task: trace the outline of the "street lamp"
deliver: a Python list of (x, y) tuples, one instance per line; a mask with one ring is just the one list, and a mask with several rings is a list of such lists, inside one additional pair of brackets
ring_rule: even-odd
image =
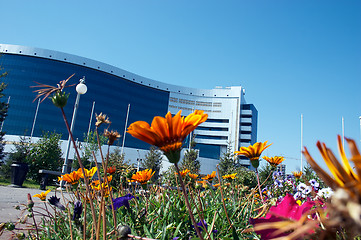
[(80, 95), (85, 94), (87, 91), (87, 87), (85, 84), (85, 75), (83, 78), (79, 80), (79, 84), (76, 87), (77, 95), (74, 107), (71, 124), (67, 147), (65, 155), (64, 164), (63, 163), (62, 173), (67, 173), (68, 163), (69, 152), (70, 148), (71, 140), (70, 134), (72, 134), (75, 123), (75, 120), (79, 103)]

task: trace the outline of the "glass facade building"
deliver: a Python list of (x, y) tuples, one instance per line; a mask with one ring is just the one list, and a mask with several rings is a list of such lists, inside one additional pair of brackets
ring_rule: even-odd
[[(33, 129), (33, 137), (40, 137), (44, 131), (54, 131), (62, 134), (62, 139), (68, 139), (68, 135), (60, 109), (56, 108), (47, 98), (39, 106), (35, 122), (35, 117), (38, 101), (33, 101), (36, 95), (31, 87), (38, 83), (54, 85), (74, 74), (68, 83), (73, 84), (79, 83), (79, 79), (85, 77), (88, 90), (86, 94), (81, 95), (74, 130), (74, 137), (82, 141), (89, 128), (94, 129), (95, 118), (91, 116), (92, 108), (96, 114), (103, 113), (107, 115), (112, 122), (110, 130), (116, 130), (122, 135), (118, 145), (122, 144), (127, 115), (127, 111), (129, 106), (128, 124), (140, 120), (146, 121), (150, 123), (154, 116), (164, 116), (169, 110), (173, 115), (182, 109), (182, 115), (187, 115), (195, 109), (203, 110), (209, 115), (209, 119), (194, 131), (203, 171), (208, 171), (214, 169), (218, 159), (230, 143), (234, 149), (256, 142), (257, 134), (257, 109), (251, 104), (247, 104), (244, 98), (245, 91), (242, 87), (233, 87), (210, 89), (199, 89), (189, 88), (168, 84), (142, 77), (124, 70), (103, 63), (73, 55), (49, 50), (14, 45), (0, 44), (0, 66), (9, 74), (2, 80), (9, 85), (3, 93), (9, 98), (9, 106), (8, 115), (3, 124), (3, 129), (7, 136), (29, 136)], [(124, 144), (126, 156), (139, 155), (149, 149), (149, 145), (126, 134)], [(77, 94), (74, 87), (70, 87), (64, 90), (70, 94), (67, 105), (64, 109), (69, 123), (72, 117), (74, 103)], [(245, 161), (244, 165), (248, 165)]]

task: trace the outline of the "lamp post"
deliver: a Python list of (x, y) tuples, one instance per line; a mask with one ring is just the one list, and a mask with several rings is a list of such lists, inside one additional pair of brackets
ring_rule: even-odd
[(67, 173), (68, 163), (69, 152), (70, 148), (71, 140), (70, 134), (72, 134), (74, 128), (77, 111), (79, 103), (80, 95), (85, 94), (87, 91), (87, 87), (85, 84), (85, 75), (83, 78), (79, 80), (79, 83), (76, 87), (77, 94), (73, 112), (71, 124), (70, 129), (70, 133), (69, 135), (67, 148), (65, 154), (64, 165), (63, 163), (62, 173)]

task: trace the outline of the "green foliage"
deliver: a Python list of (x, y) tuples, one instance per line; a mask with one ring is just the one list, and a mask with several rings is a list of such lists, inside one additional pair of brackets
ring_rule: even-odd
[[(94, 151), (95, 153), (99, 150), (97, 138), (97, 135), (95, 131), (90, 131), (88, 135), (84, 134), (84, 143), (79, 150), (80, 150), (81, 160), (84, 167), (88, 169), (95, 166), (92, 153)], [(76, 155), (74, 155), (74, 160), (72, 165), (73, 169), (79, 169), (80, 167)], [(100, 144), (101, 146), (105, 144), (107, 140), (106, 136), (100, 135), (99, 134), (99, 138)], [(98, 159), (99, 162), (102, 159)]]
[(184, 155), (184, 157), (180, 165), (180, 170), (184, 170), (186, 169), (190, 170), (190, 173), (197, 174), (199, 174), (201, 165), (199, 160), (197, 159), (198, 157), (198, 150), (194, 149), (196, 145), (195, 139), (195, 135), (193, 135), (189, 148), (185, 150)]
[(8, 159), (0, 168), (1, 173), (5, 178), (9, 178), (11, 175), (11, 164), (15, 162), (22, 163), (27, 162), (27, 159), (29, 155), (31, 147), (30, 143), (30, 139), (25, 136), (20, 137), (20, 138), (18, 143), (14, 145), (15, 149), (9, 154), (9, 158)]
[(119, 187), (126, 188), (128, 183), (127, 180), (135, 167), (131, 165), (129, 160), (125, 160), (125, 155), (121, 153), (120, 149), (118, 147), (114, 149), (114, 151), (109, 154), (108, 165), (108, 167), (115, 167), (116, 171), (113, 175), (113, 179), (111, 183), (111, 186), (116, 189), (121, 188)]
[(223, 153), (219, 163), (219, 171), (221, 176), (228, 174), (233, 173), (236, 167), (234, 158), (235, 156), (234, 152), (232, 151), (232, 147), (230, 142), (228, 142), (226, 152)]
[(274, 181), (272, 177), (272, 173), (274, 172), (275, 168), (273, 168), (270, 164), (266, 164), (258, 169), (259, 172), (260, 182), (265, 184), (264, 185), (264, 186), (271, 185), (273, 182)]
[[(0, 126), (1, 126), (5, 119), (7, 115), (9, 104), (6, 102), (8, 101), (3, 101), (3, 97), (5, 96), (3, 92), (6, 88), (7, 86), (8, 85), (3, 82), (1, 82), (0, 85)], [(0, 161), (4, 156), (4, 152), (3, 154), (4, 147), (3, 138), (5, 134), (5, 132), (1, 131), (0, 134)], [(2, 78), (6, 76), (7, 74), (5, 71), (4, 73), (0, 73), (0, 78)], [(2, 70), (1, 66), (0, 68), (0, 72)]]
[(56, 133), (51, 133), (47, 132), (42, 134), (42, 138), (37, 142), (31, 146), (30, 154), (27, 158), (27, 160), (29, 167), (28, 177), (36, 181), (40, 181), (41, 177), (39, 173), (39, 169), (44, 169), (56, 171), (61, 171), (62, 162), (62, 153), (59, 142), (61, 138), (61, 135)]
[(194, 149), (190, 148), (192, 149), (186, 149), (184, 153), (184, 157), (180, 165), (180, 169), (183, 170), (187, 169), (190, 170), (190, 173), (197, 174), (199, 174), (200, 170), (200, 165), (201, 167), (200, 161), (196, 158), (198, 158), (198, 150)]
[(141, 167), (147, 169), (151, 169), (156, 172), (155, 173), (152, 178), (151, 180), (155, 183), (158, 179), (160, 174), (160, 170), (162, 166), (162, 162), (163, 156), (162, 158), (162, 153), (153, 146), (152, 146), (145, 156), (145, 158), (141, 163)]

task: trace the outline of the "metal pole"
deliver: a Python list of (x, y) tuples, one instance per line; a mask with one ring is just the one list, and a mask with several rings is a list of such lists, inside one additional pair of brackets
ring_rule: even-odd
[[(77, 93), (76, 101), (75, 102), (74, 109), (72, 117), (71, 125), (70, 129), (70, 133), (72, 133), (73, 132), (75, 120), (78, 107), (80, 96), (80, 95), (81, 94)], [(66, 173), (67, 172), (68, 160), (70, 147), (71, 143), (71, 138), (69, 133), (68, 142), (67, 149), (66, 149), (64, 162), (62, 170), (62, 173)]]
[[(2, 132), (5, 119), (4, 120), (1, 124), (0, 132)], [(11, 95), (10, 97), (9, 95), (7, 103), (9, 105)]]
[(344, 118), (342, 115), (342, 144), (344, 147)]
[(125, 127), (123, 137), (122, 147), (121, 151), (121, 155), (123, 154), (125, 141), (127, 126), (128, 119), (129, 115), (130, 105), (129, 103), (128, 106), (126, 118)]
[(31, 141), (33, 134), (35, 126), (36, 121), (37, 119), (38, 111), (40, 103), (40, 97), (38, 100), (37, 107), (36, 109), (34, 118), (31, 132), (30, 137), (30, 144), (31, 142)]
[(302, 155), (303, 147), (303, 114), (301, 114), (301, 171), (303, 171), (303, 153)]
[(361, 142), (361, 116), (359, 117), (360, 123), (360, 144)]
[(90, 118), (88, 129), (87, 136), (87, 143), (88, 141), (89, 134), (90, 132), (92, 119), (94, 111), (95, 103), (95, 101), (93, 101), (92, 109), (91, 113)]

